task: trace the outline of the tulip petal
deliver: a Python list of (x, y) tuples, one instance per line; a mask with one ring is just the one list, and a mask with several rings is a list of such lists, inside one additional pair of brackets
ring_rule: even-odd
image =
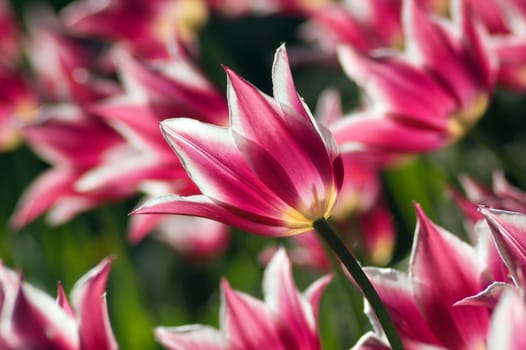
[(403, 340), (412, 339), (432, 344), (439, 344), (438, 341), (424, 319), (415, 300), (413, 289), (411, 282), (406, 274), (393, 269), (383, 268), (372, 268), (366, 267), (364, 270), (375, 288), (388, 311)]
[(420, 68), (410, 64), (394, 54), (374, 57), (364, 55), (349, 47), (341, 47), (338, 52), (340, 61), (347, 75), (365, 89), (375, 106), (380, 106), (387, 111), (414, 126), (427, 127), (443, 133), (447, 127), (447, 117), (455, 111), (456, 103), (453, 97), (430, 75)]
[(59, 282), (57, 290), (57, 303), (66, 313), (72, 317), (75, 317), (64, 290), (62, 285), (63, 284)]
[(265, 271), (263, 283), (263, 289), (265, 297), (265, 302), (268, 306), (280, 318), (279, 327), (279, 333), (283, 343), (287, 349), (321, 349), (321, 344), (317, 344), (318, 338), (316, 330), (317, 328), (312, 309), (305, 299), (300, 295), (296, 288), (293, 280), (290, 262), (284, 249), (280, 249), (274, 256)]
[(524, 326), (526, 323), (526, 308), (523, 297), (515, 290), (510, 290), (503, 295), (493, 314), (488, 339), (488, 350), (514, 350), (526, 348), (526, 334), (524, 331)]
[(273, 193), (255, 176), (234, 144), (228, 129), (185, 118), (164, 120), (161, 124), (161, 129), (165, 137), (179, 157), (190, 177), (203, 193), (216, 200), (231, 204), (246, 211), (258, 214), (274, 215), (276, 217), (281, 217), (282, 211), (286, 206), (279, 197)]
[(285, 47), (283, 43), (276, 51), (272, 68), (273, 95), (276, 100), (292, 109), (297, 115), (302, 117), (311, 124), (315, 125), (316, 123), (301, 99), (298, 94), (295, 86), (290, 68), (288, 57)]
[(309, 303), (311, 309), (314, 316), (314, 319), (317, 323), (318, 317), (319, 305), (322, 294), (327, 286), (332, 280), (332, 275), (326, 275), (313, 282), (303, 294)]
[(182, 197), (175, 195), (167, 195), (149, 200), (139, 208), (132, 212), (132, 214), (173, 214), (197, 216), (214, 220), (254, 233), (269, 236), (273, 236), (286, 235), (289, 231), (283, 226), (283, 222), (276, 219), (258, 215), (240, 210), (215, 201), (205, 196), (194, 196)]
[(526, 216), (522, 214), (500, 210), (493, 209), (481, 208), (480, 211), (485, 217), (490, 228), (499, 253), (511, 274), (512, 278), (516, 285), (522, 286), (526, 280)]
[[(233, 135), (237, 145), (242, 152), (245, 158), (259, 178), (278, 194), (284, 193), (288, 196), (284, 198), (290, 206), (295, 207), (302, 204), (307, 207), (312, 201), (313, 193), (322, 200), (331, 197), (333, 178), (333, 160), (329, 158), (325, 141), (312, 121), (306, 119), (288, 106), (279, 104), (258, 90), (235, 73), (227, 69), (228, 81), (227, 90)], [(279, 165), (284, 170), (277, 173), (268, 170), (269, 165), (274, 169)], [(287, 146), (287, 152), (283, 152), (283, 145)], [(291, 181), (294, 186), (290, 188)], [(253, 147), (259, 144), (259, 148)]]
[(494, 75), (488, 55), (489, 50), (484, 50), (481, 37), (473, 25), (473, 18), (469, 18), (466, 1), (455, 1), (452, 12), (457, 25), (460, 32), (460, 37), (455, 37), (453, 26), (448, 26), (431, 17), (424, 11), (416, 0), (404, 1), (403, 8), (403, 19), (405, 30), (409, 38), (408, 42), (408, 52), (410, 56), (415, 58), (435, 73), (442, 83), (446, 85), (451, 93), (458, 97), (461, 106), (469, 106), (478, 96), (482, 92), (486, 93), (491, 88)]
[[(473, 306), (453, 307), (454, 303), (464, 298), (478, 293), (488, 285), (490, 279), (485, 268), (473, 248), (450, 233), (432, 223), (425, 215), (420, 207), (416, 205), (418, 221), (410, 264), (410, 276), (413, 282), (415, 298), (427, 323), (441, 343), (451, 349), (476, 348), (484, 344), (489, 322), (489, 317), (487, 309)], [(437, 285), (447, 286), (447, 288), (436, 288)]]
[(165, 347), (171, 350), (226, 350), (230, 349), (226, 340), (221, 332), (211, 327), (202, 325), (187, 325), (189, 326), (173, 327), (157, 327), (154, 332), (157, 340)]
[(224, 330), (232, 348), (247, 349), (267, 349), (286, 350), (287, 348), (282, 344), (274, 318), (264, 303), (250, 296), (240, 292), (233, 291), (226, 280), (222, 280), (222, 296), (223, 294), (222, 309), (221, 328)]
[(352, 144), (358, 142), (362, 143), (373, 149), (386, 152), (413, 153), (430, 151), (447, 144), (448, 140), (447, 135), (438, 133), (432, 130), (423, 129), (403, 122), (386, 115), (378, 114), (375, 110), (346, 117), (331, 127), (335, 140), (342, 149), (347, 144)]
[(72, 299), (72, 303), (77, 312), (79, 325), (79, 331), (81, 346), (82, 350), (116, 350), (118, 347), (111, 328), (108, 315), (105, 296), (106, 282), (110, 271), (111, 259), (106, 258), (77, 281), (71, 292)]
[(65, 168), (56, 168), (47, 171), (36, 179), (24, 193), (21, 198), (13, 215), (10, 220), (10, 224), (16, 229), (20, 229), (28, 224), (53, 206), (56, 201), (63, 196), (71, 193), (71, 189), (74, 173), (71, 169)]
[(495, 307), (501, 296), (507, 289), (514, 288), (511, 284), (500, 282), (494, 282), (485, 289), (476, 295), (467, 297), (455, 303), (454, 306), (478, 306), (490, 308), (490, 309)]
[(128, 240), (132, 243), (138, 243), (152, 231), (159, 223), (162, 220), (167, 216), (161, 215), (150, 214), (148, 215), (135, 215), (131, 216), (129, 225), (128, 236)]
[(381, 339), (377, 335), (372, 332), (368, 332), (362, 336), (355, 345), (350, 350), (390, 350), (391, 348)]
[(78, 348), (78, 344), (77, 329), (73, 319), (57, 305), (53, 299), (46, 294), (29, 285), (23, 285), (21, 280), (19, 286), (14, 302), (11, 318), (14, 335), (19, 338), (23, 345), (22, 348), (33, 349), (46, 349), (69, 350)]

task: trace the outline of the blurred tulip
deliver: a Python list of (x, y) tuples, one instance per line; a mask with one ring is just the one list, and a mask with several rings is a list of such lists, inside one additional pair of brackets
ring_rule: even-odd
[(21, 43), (22, 39), (22, 34), (16, 19), (10, 8), (10, 2), (7, 0), (0, 0), (0, 67), (12, 68), (20, 63), (19, 61), (21, 57), (22, 47)]
[(369, 149), (384, 155), (385, 159), (392, 159), (394, 155), (428, 152), (445, 146), (461, 138), (482, 115), (486, 109), (494, 87), (495, 75), (494, 59), (487, 47), (487, 39), (478, 26), (469, 16), (469, 9), (464, 2), (457, 1), (453, 7), (452, 20), (446, 23), (437, 21), (428, 14), (413, 0), (403, 2), (404, 30), (406, 37), (406, 49), (404, 53), (385, 53), (374, 56), (361, 53), (349, 47), (340, 49), (340, 61), (347, 75), (365, 89), (368, 99), (363, 110), (351, 115), (332, 128), (337, 143), (344, 149), (347, 143), (361, 142)]
[(113, 0), (102, 2), (95, 0), (77, 0), (64, 9), (61, 14), (66, 26), (79, 34), (94, 37), (108, 41), (115, 41), (123, 43), (129, 51), (146, 58), (164, 58), (168, 56), (167, 46), (178, 45), (178, 41), (192, 43), (196, 38), (196, 32), (206, 23), (208, 15), (208, 9), (204, 0)]
[(37, 96), (20, 72), (7, 70), (0, 67), (0, 151), (4, 151), (11, 150), (23, 141), (21, 130), (24, 126), (38, 120), (38, 111), (39, 101)]
[(125, 146), (123, 139), (110, 128), (98, 120), (86, 114), (79, 108), (71, 105), (50, 107), (41, 113), (48, 115), (48, 119), (38, 124), (27, 126), (24, 130), (24, 137), (31, 148), (44, 159), (53, 166), (35, 179), (20, 199), (16, 210), (11, 219), (12, 226), (18, 229), (26, 225), (45, 212), (50, 210), (48, 218), (51, 222), (57, 224), (65, 222), (80, 212), (94, 207), (108, 200), (130, 195), (134, 191), (124, 186), (114, 188), (110, 191), (84, 193), (75, 190), (75, 183), (86, 171), (109, 158), (120, 157), (121, 148)]
[(35, 349), (81, 350), (114, 350), (118, 348), (112, 332), (107, 311), (105, 295), (106, 282), (110, 271), (111, 260), (107, 257), (98, 265), (85, 274), (74, 286), (71, 293), (72, 306), (71, 307), (60, 284), (59, 283), (57, 302), (43, 292), (28, 284), (23, 282), (21, 276), (3, 266), (0, 267), (0, 290), (2, 297), (2, 301), (0, 305), (0, 344), (4, 350)]
[(261, 301), (241, 292), (233, 291), (227, 281), (223, 280), (221, 286), (222, 292), (220, 330), (204, 325), (192, 325), (168, 328), (164, 327), (156, 328), (155, 333), (158, 340), (168, 349), (186, 350), (225, 349), (269, 349), (284, 350), (288, 349), (321, 350), (321, 345), (317, 329), (318, 309), (319, 302), (324, 289), (330, 281), (330, 276), (323, 277), (316, 281), (302, 294), (296, 289), (292, 276), (291, 266), (284, 250), (280, 249), (274, 256), (265, 271), (263, 285), (265, 300)]

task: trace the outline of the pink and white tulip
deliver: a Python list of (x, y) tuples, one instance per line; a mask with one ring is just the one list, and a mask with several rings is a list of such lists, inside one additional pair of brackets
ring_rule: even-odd
[(12, 149), (22, 142), (23, 139), (21, 130), (24, 126), (33, 122), (38, 118), (38, 109), (39, 101), (37, 96), (30, 87), (22, 73), (0, 67), (0, 151), (4, 151)]
[(146, 58), (165, 58), (169, 55), (167, 47), (174, 45), (178, 46), (182, 42), (191, 44), (195, 40), (197, 30), (205, 23), (208, 17), (208, 8), (204, 0), (113, 0), (102, 2), (95, 0), (76, 0), (62, 11), (61, 16), (67, 27), (78, 34), (93, 37), (112, 42), (122, 43), (130, 52)]
[(13, 67), (19, 64), (22, 49), (21, 40), (21, 32), (18, 24), (11, 10), (9, 1), (5, 0), (0, 0), (0, 52), (2, 53), (0, 56), (0, 67)]
[(484, 113), (493, 90), (495, 78), (495, 62), (487, 47), (487, 39), (477, 22), (470, 18), (469, 9), (464, 2), (454, 2), (452, 20), (447, 22), (437, 20), (423, 10), (416, 0), (408, 0), (403, 3), (403, 20), (407, 43), (405, 53), (382, 53), (367, 55), (349, 47), (342, 48), (339, 53), (341, 63), (348, 76), (365, 89), (367, 98), (363, 110), (351, 115), (332, 128), (338, 144), (344, 148), (347, 143), (361, 142), (370, 150), (389, 156), (431, 151), (445, 146), (461, 137)]
[[(76, 187), (81, 191), (92, 192), (121, 186), (125, 183), (128, 188), (145, 193), (149, 197), (175, 193), (184, 196), (201, 194), (159, 132), (158, 123), (167, 118), (184, 115), (203, 121), (225, 126), (228, 122), (228, 107), (225, 99), (197, 68), (189, 57), (175, 53), (169, 59), (156, 63), (146, 62), (133, 57), (128, 53), (120, 51), (117, 55), (119, 73), (124, 84), (125, 93), (91, 105), (89, 110), (102, 117), (128, 141), (129, 153), (124, 157), (100, 164), (86, 172), (79, 180)], [(130, 217), (129, 241), (136, 243), (151, 232), (156, 231), (156, 237), (166, 242), (186, 257), (192, 258), (217, 255), (224, 251), (229, 241), (228, 227), (205, 219), (149, 215)]]
[(68, 34), (55, 23), (50, 23), (53, 19), (39, 21), (34, 19), (30, 28), (29, 38), (27, 48), (27, 54), (35, 74), (36, 88), (43, 100), (62, 103), (72, 103), (83, 106), (109, 96), (119, 93), (117, 85), (112, 81), (96, 74), (98, 69), (102, 69), (97, 52), (87, 46), (77, 38)]
[(84, 350), (116, 350), (118, 347), (111, 328), (107, 310), (105, 294), (106, 283), (110, 270), (111, 260), (107, 257), (98, 265), (85, 274), (74, 286), (71, 293), (72, 304), (70, 305), (62, 288), (59, 283), (57, 301), (42, 291), (22, 281), (22, 277), (17, 273), (3, 266), (0, 267), (0, 288), (2, 299), (0, 306), (0, 344), (4, 350), (31, 349)]
[(53, 166), (35, 179), (20, 199), (16, 210), (11, 219), (11, 223), (17, 230), (26, 225), (45, 212), (49, 211), (48, 219), (53, 223), (57, 224), (65, 222), (80, 212), (94, 207), (109, 200), (129, 195), (134, 192), (125, 186), (114, 187), (110, 190), (99, 192), (79, 192), (75, 187), (75, 183), (86, 171), (109, 158), (120, 157), (121, 149), (125, 145), (123, 139), (110, 128), (99, 120), (85, 113), (79, 108), (72, 105), (65, 105), (46, 108), (42, 113), (47, 115), (48, 119), (38, 124), (28, 126), (23, 130), (26, 141), (35, 152)]
[(295, 234), (311, 230), (314, 220), (330, 217), (342, 180), (342, 165), (338, 150), (329, 132), (322, 126), (318, 125), (296, 92), (289, 66), (286, 52), (283, 46), (276, 52), (273, 71), (274, 98), (267, 96), (227, 68), (228, 81), (227, 94), (230, 112), (230, 127), (226, 128), (185, 118), (170, 119), (161, 123), (161, 129), (167, 140), (180, 158), (191, 178), (203, 194), (187, 197), (171, 195), (152, 200), (136, 210), (134, 214), (174, 214), (199, 216), (219, 221), (253, 233), (270, 236), (281, 236)]
[(348, 45), (357, 50), (368, 52), (375, 49), (392, 47), (398, 48), (403, 46), (403, 37), (401, 19), (401, 0), (373, 0), (365, 2), (355, 2), (347, 1), (340, 3), (336, 3), (314, 9), (309, 16), (308, 21), (301, 29), (302, 36), (309, 41), (313, 41), (323, 50), (330, 54), (335, 54), (339, 45)]
[(290, 262), (282, 248), (274, 256), (265, 271), (263, 285), (265, 300), (261, 301), (247, 294), (232, 290), (228, 282), (223, 280), (221, 286), (222, 292), (220, 330), (204, 325), (192, 325), (176, 327), (157, 327), (155, 333), (157, 338), (167, 349), (187, 350), (268, 349), (284, 350), (288, 349), (321, 350), (321, 344), (317, 328), (318, 310), (319, 302), (324, 289), (330, 281), (330, 276), (323, 277), (314, 282), (303, 294), (296, 289), (292, 276)]
[[(450, 233), (432, 223), (417, 205), (418, 221), (408, 274), (391, 269), (367, 268), (365, 270), (389, 312), (407, 349), (469, 349), (485, 347), (490, 321), (490, 313), (488, 308), (479, 306), (453, 305), (459, 301), (476, 294), (485, 289), (493, 281), (484, 263), (473, 248)], [(359, 349), (370, 349), (367, 347), (359, 347)]]

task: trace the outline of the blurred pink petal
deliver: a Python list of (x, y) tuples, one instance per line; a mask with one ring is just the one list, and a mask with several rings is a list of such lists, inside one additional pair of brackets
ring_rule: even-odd
[(61, 14), (66, 25), (78, 34), (92, 36), (108, 41), (113, 41), (124, 43), (129, 50), (143, 57), (152, 58), (165, 58), (168, 54), (166, 45), (179, 45), (178, 41), (192, 43), (195, 39), (197, 30), (206, 22), (208, 15), (208, 10), (204, 0), (180, 0), (176, 1), (166, 0), (157, 0), (153, 1), (143, 0), (111, 0), (102, 2), (95, 0), (77, 0), (65, 8)]
[(507, 350), (522, 349), (526, 347), (526, 336), (523, 330), (523, 326), (526, 322), (526, 307), (523, 295), (515, 291), (510, 290), (503, 295), (492, 316), (490, 331), (488, 338), (488, 350)]
[(107, 275), (109, 271), (109, 260), (105, 259), (98, 267), (91, 270), (78, 281), (73, 294), (75, 309), (71, 309), (60, 284), (58, 290), (58, 300), (56, 301), (45, 293), (22, 281), (20, 276), (5, 267), (0, 267), (0, 293), (2, 300), (0, 307), (0, 343), (5, 350), (28, 349), (47, 349), (68, 350), (91, 349), (106, 350), (117, 349), (109, 323), (105, 301), (105, 286)]
[(158, 341), (168, 349), (187, 350), (225, 350), (229, 349), (227, 340), (221, 332), (211, 327), (200, 325), (188, 325), (190, 326), (170, 327), (159, 327), (155, 329), (155, 335)]
[(22, 49), (21, 36), (19, 25), (16, 20), (12, 11), (10, 1), (4, 0), (0, 0), (0, 51), (2, 54), (0, 57), (0, 66), (5, 67), (13, 67), (20, 63), (19, 61)]
[(133, 193), (134, 189), (119, 187), (99, 192), (82, 193), (77, 190), (75, 183), (88, 169), (105, 161), (108, 156), (124, 145), (122, 138), (106, 125), (86, 114), (75, 106), (61, 106), (56, 108), (47, 108), (44, 113), (49, 115), (48, 119), (40, 123), (24, 128), (24, 135), (28, 144), (40, 156), (53, 165), (33, 181), (19, 201), (17, 208), (11, 220), (12, 225), (18, 229), (26, 225), (46, 211), (50, 211), (49, 221), (56, 223), (63, 223), (80, 212), (98, 205), (109, 200), (123, 197)]
[(73, 288), (71, 294), (72, 302), (77, 314), (77, 321), (79, 325), (79, 331), (81, 348), (87, 350), (116, 350), (118, 347), (112, 332), (107, 310), (105, 292), (107, 279), (110, 271), (111, 263), (111, 259), (107, 258), (93, 268), (78, 281)]
[(17, 146), (22, 140), (22, 133), (21, 129), (27, 124), (34, 122), (38, 117), (38, 98), (24, 77), (21, 72), (3, 68), (0, 63), (0, 152), (12, 149)]

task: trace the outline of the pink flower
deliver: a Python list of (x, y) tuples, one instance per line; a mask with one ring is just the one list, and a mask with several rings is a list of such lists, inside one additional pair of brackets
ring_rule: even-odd
[(183, 197), (171, 195), (152, 200), (136, 210), (135, 214), (159, 214), (164, 213), (199, 216), (219, 221), (258, 234), (273, 236), (292, 235), (310, 230), (315, 219), (329, 218), (341, 186), (342, 171), (341, 158), (329, 132), (323, 127), (317, 124), (295, 90), (284, 46), (277, 50), (273, 67), (274, 98), (265, 95), (229, 69), (226, 69), (228, 77), (227, 94), (230, 112), (230, 128), (225, 128), (185, 118), (170, 119), (161, 123), (161, 128), (167, 140), (180, 158), (191, 178), (201, 191), (202, 195)]
[(308, 22), (301, 29), (302, 35), (308, 40), (315, 41), (321, 48), (329, 53), (335, 54), (338, 45), (349, 45), (360, 51), (370, 51), (377, 48), (398, 47), (403, 47), (403, 35), (400, 15), (401, 9), (401, 0), (371, 0), (366, 2), (349, 2), (337, 3), (317, 8), (310, 14)]
[(19, 26), (9, 6), (10, 2), (6, 0), (0, 0), (0, 51), (2, 54), (0, 57), (0, 67), (13, 67), (18, 64), (22, 49), (21, 44), (21, 35)]
[(526, 91), (526, 78), (524, 72), (526, 68), (526, 52), (525, 35), (526, 7), (522, 0), (507, 0), (503, 1), (493, 0), (468, 0), (475, 16), (478, 17), (490, 34), (489, 40), (491, 50), (496, 54), (498, 62), (498, 74), (497, 79), (500, 84), (509, 89), (521, 92)]
[(65, 222), (80, 212), (94, 207), (111, 199), (128, 196), (134, 191), (124, 186), (117, 187), (100, 192), (81, 192), (76, 189), (75, 183), (87, 170), (103, 162), (108, 158), (115, 157), (119, 158), (121, 149), (125, 145), (123, 139), (110, 128), (99, 120), (85, 113), (80, 109), (72, 105), (63, 105), (48, 108), (42, 111), (42, 115), (47, 115), (48, 119), (39, 124), (28, 126), (23, 130), (26, 141), (33, 150), (53, 166), (35, 179), (20, 199), (16, 210), (11, 219), (11, 224), (18, 229), (26, 225), (45, 212), (50, 211), (47, 219), (56, 224)]
[[(407, 349), (467, 349), (484, 348), (490, 322), (489, 308), (480, 306), (454, 305), (461, 300), (474, 295), (485, 289), (493, 281), (484, 263), (473, 248), (450, 233), (432, 223), (417, 205), (418, 224), (410, 260), (409, 274), (390, 269), (366, 268), (365, 270), (392, 318)], [(383, 347), (358, 347), (358, 349), (383, 349)]]
[(490, 208), (502, 209), (526, 214), (526, 193), (511, 185), (506, 179), (502, 171), (498, 170), (493, 173), (493, 183), (491, 188), (487, 187), (466, 175), (462, 175), (459, 179), (463, 189), (467, 198), (458, 192), (452, 189), (451, 192), (460, 208), (464, 211), (464, 213), (470, 220), (473, 225), (484, 217), (479, 211), (477, 207), (482, 206)]
[[(375, 265), (384, 265), (389, 262), (393, 251), (395, 239), (395, 232), (389, 211), (382, 196), (378, 165), (375, 157), (370, 155), (367, 151), (361, 151), (358, 146), (357, 149), (342, 154), (344, 174), (342, 185), (332, 213), (331, 220), (342, 234), (342, 238), (355, 248), (357, 253), (367, 261)], [(325, 270), (330, 269), (330, 263), (323, 244), (314, 232), (309, 232), (304, 234), (291, 237), (291, 245), (288, 251), (293, 263), (311, 268)], [(329, 128), (342, 118), (340, 95), (332, 90), (327, 90), (320, 96), (315, 114), (316, 120)], [(275, 251), (275, 247), (270, 246), (261, 253), (261, 261), (268, 261), (271, 252)]]
[(0, 305), (0, 344), (4, 350), (29, 349), (86, 350), (114, 350), (118, 348), (112, 332), (107, 311), (105, 295), (105, 286), (110, 270), (111, 259), (106, 258), (97, 266), (84, 275), (75, 285), (71, 293), (72, 306), (70, 306), (63, 289), (59, 283), (57, 301), (53, 300), (50, 296), (23, 281), (20, 275), (2, 266), (0, 268), (0, 290), (2, 297), (2, 301)]
[(117, 55), (117, 64), (125, 93), (90, 105), (90, 111), (102, 117), (118, 132), (126, 138), (130, 146), (129, 154), (116, 162), (104, 163), (88, 172), (79, 182), (79, 189), (90, 191), (115, 186), (127, 180), (129, 186), (137, 190), (143, 181), (160, 180), (177, 183), (178, 193), (182, 195), (197, 194), (197, 190), (188, 178), (180, 163), (159, 132), (158, 123), (165, 119), (177, 116), (186, 116), (210, 123), (224, 125), (228, 124), (228, 108), (225, 99), (197, 68), (189, 58), (181, 54), (174, 54), (168, 59), (156, 64), (141, 61), (121, 50)]
[(323, 277), (316, 281), (301, 295), (296, 288), (293, 281), (290, 263), (284, 251), (280, 249), (274, 256), (265, 271), (263, 285), (265, 300), (260, 301), (244, 293), (232, 290), (227, 281), (223, 280), (221, 285), (222, 289), (220, 331), (206, 325), (192, 325), (169, 328), (165, 327), (160, 327), (155, 330), (156, 338), (168, 349), (187, 350), (268, 349), (284, 350), (289, 349), (320, 350), (321, 346), (317, 328), (318, 308), (320, 298), (325, 287), (330, 281), (330, 276)]
[(132, 52), (142, 57), (153, 58), (164, 58), (168, 55), (167, 47), (180, 41), (190, 43), (195, 39), (197, 30), (206, 22), (208, 15), (208, 9), (204, 0), (111, 0), (102, 4), (96, 0), (77, 0), (64, 9), (61, 14), (64, 21), (68, 27), (78, 34), (96, 37), (104, 40), (121, 42)]
[(437, 149), (457, 140), (481, 117), (486, 108), (494, 86), (495, 66), (484, 35), (475, 21), (470, 18), (469, 10), (465, 2), (456, 2), (452, 10), (452, 20), (448, 22), (438, 21), (425, 12), (414, 0), (406, 0), (403, 5), (404, 30), (407, 40), (405, 52), (366, 55), (348, 47), (340, 49), (340, 61), (347, 74), (365, 89), (367, 100), (364, 109), (344, 119), (332, 129), (338, 144), (342, 147), (349, 143), (361, 142), (369, 149), (388, 156), (425, 152)]
[[(35, 74), (38, 90), (43, 100), (72, 103), (84, 106), (97, 100), (110, 96), (119, 92), (117, 85), (111, 80), (97, 76), (96, 70), (102, 68), (97, 66), (99, 62), (97, 53), (78, 39), (68, 34), (62, 29), (51, 23), (53, 19), (45, 20), (34, 18), (31, 22), (27, 54)], [(46, 14), (36, 13), (40, 15), (45, 18)]]
[[(198, 189), (189, 178), (181, 164), (159, 132), (158, 123), (169, 117), (184, 115), (203, 121), (225, 126), (228, 122), (228, 107), (225, 99), (197, 68), (190, 58), (179, 53), (175, 53), (168, 59), (155, 63), (140, 60), (121, 50), (116, 54), (119, 73), (124, 85), (125, 93), (91, 105), (89, 110), (101, 116), (128, 141), (128, 153), (119, 159), (114, 159), (100, 164), (86, 172), (79, 180), (76, 186), (78, 190), (88, 192), (100, 192), (125, 185), (133, 191), (144, 192), (149, 197), (175, 193), (186, 196), (200, 194)], [(135, 243), (151, 232), (156, 231), (155, 237), (165, 241), (187, 258), (193, 259), (220, 254), (227, 248), (229, 234), (227, 226), (202, 218), (169, 217), (165, 215), (147, 215), (130, 217), (129, 240)]]
[(38, 115), (38, 106), (39, 102), (36, 95), (29, 86), (25, 79), (20, 72), (5, 69), (0, 66), (0, 151), (10, 150), (18, 145), (22, 140), (22, 134), (21, 130), (24, 125), (34, 122)]

